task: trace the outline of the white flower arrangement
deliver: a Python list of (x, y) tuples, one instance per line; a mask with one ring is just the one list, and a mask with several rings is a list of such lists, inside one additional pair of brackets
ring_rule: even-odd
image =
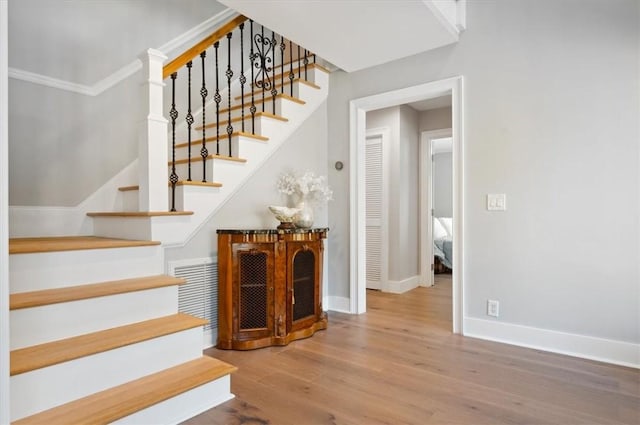
[(325, 176), (317, 176), (312, 172), (307, 171), (303, 174), (297, 173), (286, 173), (280, 176), (277, 183), (277, 187), (280, 192), (287, 195), (293, 195), (297, 197), (297, 202), (301, 201), (315, 203), (320, 203), (332, 200), (333, 193), (327, 183)]

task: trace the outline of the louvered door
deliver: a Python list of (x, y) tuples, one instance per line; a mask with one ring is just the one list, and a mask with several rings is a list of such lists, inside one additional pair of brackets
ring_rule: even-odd
[(382, 261), (382, 254), (383, 212), (382, 204), (383, 188), (383, 150), (382, 135), (367, 137), (366, 144), (366, 235), (366, 280), (368, 289), (381, 289)]

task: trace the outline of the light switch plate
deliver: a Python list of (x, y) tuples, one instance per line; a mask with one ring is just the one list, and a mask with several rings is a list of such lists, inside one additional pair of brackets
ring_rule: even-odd
[(506, 211), (506, 194), (487, 194), (487, 210), (492, 211)]

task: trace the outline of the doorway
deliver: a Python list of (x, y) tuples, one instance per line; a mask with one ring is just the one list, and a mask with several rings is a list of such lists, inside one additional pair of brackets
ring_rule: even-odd
[(446, 239), (452, 240), (452, 232), (442, 233), (443, 226), (439, 219), (443, 217), (450, 219), (450, 223), (453, 224), (453, 198), (452, 175), (445, 181), (437, 182), (438, 168), (440, 161), (435, 161), (443, 154), (449, 154), (450, 165), (453, 145), (451, 128), (421, 131), (420, 139), (419, 160), (419, 190), (420, 198), (419, 202), (420, 234), (420, 275), (424, 286), (432, 286), (434, 282), (434, 272), (436, 268), (435, 257), (439, 257), (445, 263), (445, 267), (452, 269), (452, 261), (449, 241), (445, 250), (443, 246), (435, 246), (434, 241)]
[(366, 134), (365, 124), (367, 111), (428, 99), (449, 95), (452, 99), (453, 177), (453, 220), (455, 227), (453, 246), (452, 305), (453, 333), (462, 333), (463, 297), (462, 243), (463, 237), (462, 219), (463, 215), (462, 194), (462, 148), (463, 144), (462, 119), (462, 97), (463, 81), (462, 77), (451, 78), (353, 100), (350, 103), (350, 265), (350, 312), (358, 314), (366, 311), (366, 188), (365, 180)]

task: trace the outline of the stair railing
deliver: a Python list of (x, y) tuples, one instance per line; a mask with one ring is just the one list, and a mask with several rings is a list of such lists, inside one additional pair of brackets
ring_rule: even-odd
[[(240, 15), (230, 20), (210, 35), (162, 67), (160, 75), (157, 68), (166, 58), (160, 52), (149, 50), (144, 58), (146, 95), (149, 100), (148, 114), (143, 121), (145, 130), (141, 139), (141, 165), (140, 206), (151, 210), (156, 204), (160, 210), (176, 211), (176, 185), (182, 181), (191, 182), (195, 179), (207, 184), (207, 160), (212, 156), (234, 156), (232, 137), (237, 134), (256, 134), (256, 116), (272, 113), (276, 115), (276, 98), (281, 95), (294, 96), (293, 83), (296, 78), (307, 80), (307, 69), (311, 60), (315, 63), (315, 56), (286, 38), (252, 21), (248, 21), (249, 41), (245, 35), (247, 18)], [(169, 120), (165, 119), (161, 111), (164, 85), (170, 86)], [(200, 75), (200, 85), (197, 89), (201, 99), (197, 108), (193, 101), (193, 80)], [(160, 149), (163, 130), (170, 136), (170, 150)], [(196, 161), (201, 162), (202, 176), (192, 176), (192, 164)], [(187, 160), (176, 160), (176, 148), (187, 148)], [(200, 147), (199, 157), (192, 158), (191, 153), (196, 146)], [(167, 180), (170, 185), (170, 202), (166, 196)], [(247, 81), (246, 62), (250, 68), (250, 82)], [(186, 172), (179, 171), (179, 165), (186, 162)], [(164, 195), (164, 209), (161, 195), (151, 195), (152, 190)], [(238, 93), (239, 104), (235, 105), (232, 99)], [(213, 113), (216, 119), (208, 124), (207, 119)], [(165, 172), (161, 171), (158, 164), (165, 164)], [(210, 153), (211, 143), (214, 143), (214, 153)], [(233, 111), (239, 111), (239, 116), (234, 118)], [(180, 144), (179, 136), (187, 140)], [(209, 134), (215, 128), (215, 137)], [(208, 94), (214, 90), (212, 99)], [(200, 124), (195, 126), (197, 117)]]

